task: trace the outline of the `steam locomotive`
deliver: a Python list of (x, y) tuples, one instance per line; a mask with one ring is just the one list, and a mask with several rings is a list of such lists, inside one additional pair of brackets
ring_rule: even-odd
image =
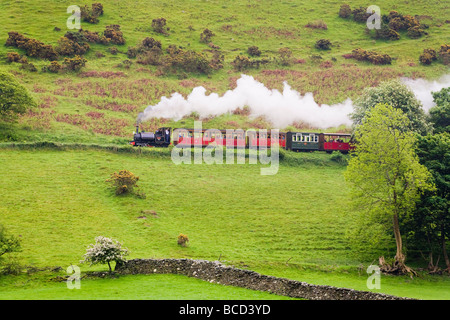
[(178, 147), (205, 147), (209, 145), (239, 148), (256, 148), (265, 147), (269, 148), (275, 144), (284, 149), (297, 152), (304, 151), (324, 151), (330, 153), (334, 151), (338, 151), (345, 154), (353, 149), (351, 134), (339, 133), (284, 132), (274, 133), (261, 131), (225, 130), (197, 129), (173, 129), (169, 127), (160, 128), (154, 132), (139, 132), (139, 126), (136, 126), (136, 130), (133, 141), (130, 142), (131, 145), (141, 147), (167, 147), (171, 145)]

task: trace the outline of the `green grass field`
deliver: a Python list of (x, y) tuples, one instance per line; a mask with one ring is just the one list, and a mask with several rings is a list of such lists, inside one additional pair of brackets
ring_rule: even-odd
[[(87, 245), (93, 243), (95, 237), (101, 235), (118, 239), (132, 252), (128, 258), (184, 258), (218, 260), (242, 268), (247, 268), (261, 273), (319, 284), (325, 284), (367, 290), (365, 268), (378, 257), (376, 251), (365, 252), (363, 247), (354, 244), (347, 234), (352, 228), (357, 213), (351, 207), (343, 175), (346, 166), (330, 160), (330, 155), (317, 153), (293, 154), (292, 158), (303, 159), (303, 164), (291, 165), (282, 163), (276, 176), (260, 176), (261, 165), (175, 165), (164, 155), (122, 153), (94, 150), (59, 150), (5, 148), (0, 151), (0, 162), (3, 169), (0, 212), (3, 224), (22, 240), (23, 251), (18, 254), (23, 264), (38, 267), (79, 265), (82, 271), (105, 270), (106, 266), (87, 266), (79, 263)], [(445, 299), (448, 295), (448, 277), (417, 279), (387, 277), (383, 282), (382, 292), (422, 298)], [(140, 188), (148, 195), (145, 200), (134, 196), (116, 197), (105, 181), (111, 173), (125, 168), (140, 176)], [(10, 276), (3, 295), (14, 298), (19, 286), (27, 298), (41, 298), (40, 289), (21, 285), (9, 286), (15, 277)], [(181, 233), (187, 234), (190, 240), (188, 247), (177, 246), (177, 236)], [(52, 285), (44, 296), (53, 294), (57, 298), (61, 289)], [(121, 297), (128, 299), (133, 297), (133, 292), (126, 291)], [(95, 297), (97, 288), (95, 283), (91, 292), (83, 293)], [(392, 252), (388, 246), (379, 252)], [(123, 284), (135, 281), (127, 278)], [(180, 287), (190, 286), (184, 282)]]
[[(393, 78), (404, 77), (435, 79), (448, 73), (448, 67), (439, 62), (424, 67), (417, 61), (424, 48), (437, 48), (448, 42), (450, 10), (447, 1), (377, 1), (383, 15), (394, 9), (403, 14), (416, 15), (429, 26), (428, 35), (414, 40), (402, 33), (399, 41), (374, 40), (364, 32), (365, 24), (339, 18), (340, 1), (208, 1), (204, 0), (136, 1), (101, 0), (105, 11), (98, 24), (81, 23), (85, 30), (102, 32), (107, 25), (119, 24), (126, 40), (117, 54), (109, 53), (110, 45), (93, 44), (85, 57), (88, 61), (83, 71), (52, 74), (40, 70), (50, 62), (34, 58), (27, 59), (37, 66), (38, 72), (23, 71), (18, 63), (7, 63), (7, 52), (25, 53), (20, 49), (4, 46), (10, 30), (54, 46), (67, 31), (67, 7), (76, 4), (81, 6), (92, 2), (0, 0), (0, 71), (9, 71), (30, 91), (38, 106), (20, 117), (17, 124), (0, 123), (0, 221), (11, 233), (21, 238), (23, 250), (16, 255), (22, 265), (38, 267), (79, 265), (86, 248), (99, 235), (116, 238), (132, 251), (128, 258), (184, 258), (217, 260), (261, 273), (313, 283), (367, 290), (365, 269), (382, 254), (393, 255), (393, 242), (368, 249), (351, 238), (359, 212), (352, 208), (343, 175), (345, 164), (333, 161), (330, 155), (318, 153), (283, 153), (279, 172), (273, 176), (260, 176), (261, 165), (175, 165), (170, 160), (170, 150), (130, 151), (129, 142), (139, 112), (178, 91), (186, 97), (194, 87), (204, 86), (208, 92), (222, 94), (234, 88), (242, 73), (234, 70), (231, 63), (237, 55), (246, 55), (248, 46), (257, 45), (262, 51), (262, 58), (277, 59), (279, 48), (287, 47), (292, 50), (295, 63), (285, 67), (276, 62), (244, 71), (269, 88), (282, 90), (284, 80), (302, 95), (311, 91), (319, 104), (333, 104), (357, 98), (365, 88)], [(47, 281), (56, 273), (0, 277), (0, 299), (282, 299), (277, 296), (215, 285), (179, 276), (159, 275), (83, 281), (83, 291), (68, 291), (64, 284)], [(200, 42), (200, 34), (206, 27), (216, 33), (211, 42), (224, 54), (224, 67), (210, 75), (162, 73), (157, 67), (139, 64), (134, 58), (129, 69), (121, 66), (129, 47), (137, 46), (146, 36), (160, 40), (164, 49), (172, 44), (209, 55), (210, 45)], [(381, 292), (423, 299), (450, 299), (450, 278), (422, 276), (418, 278), (383, 277)], [(141, 177), (139, 185), (147, 197), (116, 197), (105, 181), (113, 172), (126, 168)], [(202, 120), (203, 128), (271, 128), (268, 120), (235, 113)], [(358, 47), (392, 55), (392, 65), (376, 66), (343, 57)], [(193, 127), (193, 115), (179, 120), (155, 119), (142, 125), (147, 132), (161, 126)], [(168, 35), (157, 34), (151, 27), (152, 19), (167, 18)], [(320, 51), (313, 46), (320, 38), (331, 39), (332, 50)], [(179, 233), (188, 234), (190, 241), (186, 249), (176, 245)], [(319, 131), (302, 122), (282, 129)], [(307, 28), (307, 24), (320, 20), (328, 26), (326, 30)], [(107, 266), (80, 265), (83, 271), (106, 270)], [(353, 8), (374, 4), (358, 0), (345, 1)], [(326, 128), (330, 132), (350, 132), (350, 127)], [(67, 147), (58, 148), (50, 143), (61, 143)]]

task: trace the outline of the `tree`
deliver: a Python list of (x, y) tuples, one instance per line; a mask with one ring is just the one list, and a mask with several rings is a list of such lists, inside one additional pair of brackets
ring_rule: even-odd
[(36, 105), (32, 97), (24, 86), (19, 83), (11, 74), (4, 72), (0, 72), (0, 120), (4, 121), (9, 122), (16, 120), (20, 114), (24, 114), (31, 107)]
[(111, 273), (111, 262), (120, 263), (126, 261), (125, 257), (128, 253), (128, 249), (122, 248), (122, 244), (116, 240), (108, 238), (101, 236), (95, 238), (95, 244), (88, 246), (86, 254), (84, 256), (85, 259), (79, 262), (82, 263), (90, 262), (90, 265), (97, 264), (103, 264), (107, 263), (109, 268), (109, 272)]
[(439, 92), (433, 92), (433, 98), (436, 105), (429, 110), (430, 115), (430, 120), (433, 125), (435, 133), (439, 133), (444, 132), (450, 133), (450, 87), (441, 89)]
[[(402, 236), (400, 230), (399, 217), (405, 215), (414, 209), (415, 203), (423, 190), (432, 190), (432, 185), (429, 181), (431, 176), (427, 169), (421, 164), (414, 150), (416, 140), (414, 132), (408, 130), (410, 122), (407, 116), (399, 109), (386, 104), (376, 104), (366, 115), (360, 125), (356, 127), (354, 134), (356, 146), (348, 165), (345, 175), (346, 179), (352, 186), (352, 194), (356, 202), (365, 206), (371, 214), (386, 216), (391, 219), (396, 246), (396, 254), (392, 266), (383, 265), (383, 271), (395, 272), (403, 274), (413, 272), (405, 263), (406, 257), (403, 249)], [(380, 258), (380, 262), (384, 264), (384, 258)]]
[(395, 108), (399, 109), (405, 113), (410, 120), (410, 124), (409, 128), (421, 134), (425, 134), (430, 132), (432, 128), (426, 117), (425, 113), (420, 102), (415, 96), (413, 92), (404, 84), (399, 80), (396, 79), (383, 82), (377, 87), (366, 88), (361, 95), (355, 102), (354, 111), (351, 115), (351, 117), (355, 125), (360, 125), (369, 110), (378, 104), (388, 104)]
[[(409, 235), (410, 240), (415, 249), (428, 252), (429, 268), (430, 272), (435, 272), (439, 270), (438, 266), (439, 258), (442, 255), (447, 268), (446, 271), (450, 273), (450, 260), (447, 252), (446, 243), (450, 238), (450, 134), (445, 132), (444, 133), (419, 137), (417, 143), (417, 153), (421, 163), (426, 166), (433, 176), (433, 181), (436, 187), (435, 192), (429, 191), (425, 192), (421, 197), (411, 215), (407, 216), (404, 222), (405, 228)], [(436, 262), (433, 258), (438, 256)]]

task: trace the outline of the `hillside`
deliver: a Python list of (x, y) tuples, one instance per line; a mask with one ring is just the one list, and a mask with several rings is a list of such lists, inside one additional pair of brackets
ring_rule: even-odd
[[(20, 63), (6, 63), (6, 54), (12, 51), (24, 55), (24, 50), (9, 46), (0, 46), (0, 69), (12, 72), (33, 94), (39, 107), (23, 116), (17, 128), (3, 128), (1, 140), (40, 140), (82, 142), (126, 142), (133, 131), (137, 116), (149, 105), (157, 104), (164, 96), (169, 97), (177, 91), (186, 97), (194, 87), (203, 86), (207, 94), (216, 93), (220, 95), (234, 88), (242, 73), (250, 75), (270, 89), (282, 90), (284, 81), (301, 94), (311, 92), (318, 104), (339, 104), (348, 98), (355, 99), (365, 87), (374, 86), (382, 81), (401, 76), (405, 77), (434, 79), (448, 72), (448, 67), (437, 62), (427, 66), (420, 64), (418, 59), (424, 48), (436, 48), (447, 42), (450, 26), (447, 20), (449, 9), (445, 1), (431, 4), (427, 1), (399, 2), (380, 1), (377, 5), (386, 16), (392, 10), (417, 17), (420, 23), (428, 25), (427, 34), (418, 39), (412, 39), (402, 30), (400, 40), (393, 41), (374, 39), (365, 32), (366, 24), (342, 18), (338, 14), (341, 3), (333, 1), (312, 1), (301, 3), (290, 1), (277, 2), (267, 1), (157, 1), (135, 2), (102, 1), (103, 13), (95, 25), (81, 20), (82, 29), (101, 34), (108, 25), (119, 25), (126, 43), (120, 45), (89, 43), (90, 48), (84, 55), (88, 63), (78, 72), (41, 72), (42, 68), (49, 65), (49, 61), (29, 56), (27, 60), (37, 68), (36, 73), (21, 69)], [(66, 24), (70, 15), (66, 13), (69, 3), (62, 1), (50, 1), (38, 6), (32, 1), (1, 1), (2, 31), (0, 35), (0, 43), (5, 43), (11, 30), (55, 47), (68, 30)], [(135, 48), (147, 37), (160, 42), (164, 51), (172, 45), (203, 54), (211, 60), (215, 51), (223, 55), (222, 67), (206, 75), (196, 72), (166, 70), (160, 66), (146, 64), (138, 57), (130, 58), (127, 54), (130, 48)], [(238, 110), (233, 113), (203, 120), (204, 127), (249, 128), (271, 127), (270, 121), (261, 117), (251, 118)], [(387, 65), (373, 65), (367, 62), (347, 58), (356, 47), (392, 56), (392, 63)], [(179, 127), (190, 126), (196, 114), (176, 122), (170, 119), (155, 119), (143, 125), (146, 130), (153, 129), (163, 123)], [(244, 70), (236, 70), (232, 64), (238, 54), (253, 60), (270, 61)], [(166, 18), (166, 30), (163, 35), (152, 28), (152, 19)], [(318, 39), (330, 39), (331, 50), (317, 50), (314, 45)], [(279, 52), (283, 48), (288, 48), (292, 53), (289, 60), (289, 65), (285, 66)], [(214, 33), (207, 44), (200, 41), (200, 35), (207, 28)], [(246, 52), (250, 46), (257, 46), (262, 54), (258, 57), (252, 57)], [(307, 123), (297, 122), (285, 129), (303, 128), (314, 130)], [(348, 1), (352, 9), (369, 4), (359, 1)], [(77, 4), (91, 6), (91, 1)]]

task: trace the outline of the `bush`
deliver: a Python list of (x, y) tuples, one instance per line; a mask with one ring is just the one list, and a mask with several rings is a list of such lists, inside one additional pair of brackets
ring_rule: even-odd
[(391, 64), (392, 59), (389, 55), (385, 54), (379, 54), (375, 52), (371, 51), (367, 51), (363, 49), (359, 48), (358, 49), (354, 49), (352, 52), (352, 57), (357, 60), (360, 61), (367, 61), (373, 64), (378, 65)]
[(87, 42), (92, 43), (105, 44), (105, 45), (109, 43), (110, 40), (103, 35), (101, 35), (97, 32), (93, 32), (86, 30), (81, 29), (80, 32), (84, 37)]
[(351, 17), (352, 12), (351, 7), (347, 4), (342, 4), (339, 11), (339, 17), (343, 18), (347, 18)]
[(241, 71), (249, 69), (254, 67), (255, 66), (254, 61), (245, 56), (239, 55), (237, 56), (236, 56), (232, 63), (231, 63), (235, 70)]
[(413, 39), (416, 39), (421, 37), (426, 34), (428, 34), (419, 26), (413, 26), (415, 27), (410, 27), (407, 31), (408, 38), (409, 37)]
[(86, 43), (82, 43), (81, 45), (77, 42), (65, 36), (61, 37), (58, 41), (58, 45), (56, 48), (57, 53), (62, 56), (67, 56), (82, 55), (86, 53), (89, 49), (91, 47)]
[(117, 195), (125, 194), (129, 193), (133, 193), (135, 187), (136, 189), (137, 185), (138, 180), (139, 182), (139, 177), (134, 175), (133, 173), (127, 170), (122, 170), (117, 173), (118, 172), (115, 172), (111, 175), (110, 179), (106, 180), (108, 182), (112, 184), (115, 189), (116, 196)]
[(116, 240), (100, 236), (95, 238), (95, 243), (88, 246), (86, 254), (83, 255), (84, 259), (79, 262), (84, 263), (90, 262), (90, 265), (97, 264), (103, 264), (107, 263), (109, 268), (110, 273), (112, 271), (110, 263), (115, 261), (116, 265), (126, 261), (125, 256), (128, 255), (128, 249), (122, 248), (122, 244)]
[(141, 43), (142, 44), (142, 48), (146, 50), (149, 50), (155, 47), (162, 49), (162, 47), (161, 42), (152, 38), (147, 37), (143, 39)]
[(58, 73), (62, 68), (62, 66), (56, 61), (52, 61), (49, 66), (45, 66), (43, 69), (43, 71), (47, 71), (53, 73)]
[(332, 45), (330, 41), (331, 40), (325, 39), (321, 39), (317, 41), (315, 45), (315, 48), (322, 50), (330, 50)]
[(206, 29), (200, 34), (200, 41), (204, 43), (208, 43), (210, 42), (212, 37), (216, 35), (211, 31), (212, 30)]
[(108, 39), (109, 42), (113, 44), (121, 45), (125, 44), (125, 39), (124, 39), (122, 31), (120, 31), (120, 25), (107, 25), (103, 34), (106, 39)]
[(261, 50), (256, 46), (250, 46), (247, 51), (247, 53), (251, 56), (260, 56), (261, 54)]
[(375, 38), (378, 39), (389, 40), (393, 41), (401, 39), (400, 38), (400, 34), (396, 31), (392, 29), (385, 25), (383, 25), (380, 29), (376, 29), (375, 32)]
[(367, 13), (367, 8), (361, 7), (357, 8), (355, 8), (352, 12), (353, 16), (353, 20), (357, 22), (367, 22), (368, 18), (372, 15), (369, 13)]
[(449, 65), (450, 63), (450, 45), (447, 45), (445, 44), (441, 46), (439, 53), (439, 57), (444, 65)]
[(8, 52), (7, 55), (7, 61), (11, 63), (14, 62), (19, 62), (20, 58), (21, 58), (19, 54), (16, 52)]
[(167, 50), (168, 55), (162, 57), (161, 63), (166, 70), (183, 70), (187, 72), (201, 73), (206, 74), (210, 74), (213, 70), (210, 63), (207, 58), (203, 54), (190, 50), (186, 51), (171, 45)]
[(179, 245), (185, 247), (186, 247), (188, 242), (189, 242), (189, 240), (188, 236), (180, 233), (177, 239), (178, 246)]
[(154, 31), (162, 34), (167, 35), (166, 20), (165, 18), (159, 18), (151, 20), (153, 21), (151, 25)]
[(16, 32), (8, 32), (8, 38), (5, 44), (7, 46), (11, 46), (19, 48), (25, 50), (27, 56), (34, 57), (51, 60), (52, 61), (58, 58), (57, 52), (53, 48), (51, 45), (46, 45), (38, 40), (26, 37)]
[(425, 65), (430, 65), (433, 61), (437, 60), (437, 54), (435, 50), (430, 48), (428, 49), (424, 49), (422, 54), (419, 57), (420, 64), (421, 63)]
[(81, 14), (81, 19), (86, 22), (94, 24), (97, 24), (99, 21), (98, 17), (102, 15), (103, 15), (103, 5), (100, 3), (93, 3), (90, 8), (86, 5), (80, 8)]
[(86, 59), (77, 55), (73, 58), (65, 58), (63, 63), (63, 67), (65, 70), (74, 71), (78, 71), (82, 69), (85, 65), (87, 61)]

